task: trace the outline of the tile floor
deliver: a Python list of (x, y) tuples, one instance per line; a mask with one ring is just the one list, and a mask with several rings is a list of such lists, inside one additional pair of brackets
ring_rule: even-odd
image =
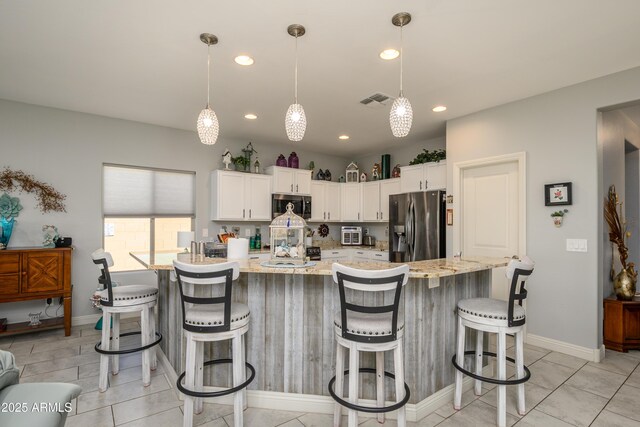
[[(14, 353), (21, 370), (21, 382), (63, 381), (79, 384), (84, 390), (75, 403), (66, 425), (72, 427), (134, 426), (173, 427), (182, 426), (182, 406), (174, 387), (163, 373), (161, 365), (153, 374), (152, 385), (146, 388), (141, 385), (140, 355), (122, 356), (120, 373), (111, 379), (111, 386), (105, 394), (97, 392), (98, 356), (92, 348), (99, 338), (99, 332), (87, 325), (73, 328), (72, 337), (61, 337), (61, 331), (49, 331), (0, 339), (0, 348)], [(607, 351), (606, 360), (601, 363), (588, 363), (584, 360), (526, 345), (525, 360), (532, 372), (532, 378), (526, 385), (527, 414), (521, 418), (517, 413), (515, 387), (508, 388), (507, 420), (509, 425), (526, 426), (640, 426), (640, 352), (620, 353)], [(471, 390), (463, 395), (463, 409), (454, 412), (451, 404), (446, 404), (419, 422), (407, 424), (420, 427), (435, 426), (495, 426), (496, 410), (496, 387), (485, 387), (482, 396), (476, 397)], [(333, 422), (331, 415), (248, 408), (244, 415), (245, 425), (264, 427), (276, 426), (293, 427), (330, 426)], [(207, 427), (224, 427), (233, 425), (233, 408), (227, 405), (205, 404), (205, 412), (195, 417), (195, 425)], [(139, 324), (133, 320), (123, 320), (121, 331), (137, 329)], [(375, 419), (360, 418), (362, 427), (373, 427), (379, 425)], [(384, 425), (395, 426), (395, 421), (389, 420)]]

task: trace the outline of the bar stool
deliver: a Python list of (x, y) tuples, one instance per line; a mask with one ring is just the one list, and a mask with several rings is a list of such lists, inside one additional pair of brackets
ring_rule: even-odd
[[(245, 343), (244, 336), (248, 330), (250, 314), (249, 308), (246, 304), (231, 302), (232, 284), (239, 276), (239, 265), (236, 261), (215, 264), (197, 265), (174, 261), (174, 267), (181, 294), (183, 317), (183, 327), (186, 343), (185, 371), (178, 378), (177, 387), (185, 395), (183, 427), (191, 427), (193, 423), (193, 414), (203, 412), (203, 398), (218, 397), (235, 393), (234, 400), (234, 426), (239, 427), (243, 426), (243, 411), (246, 406), (245, 388), (252, 382), (255, 376), (255, 368), (245, 361)], [(233, 387), (218, 391), (203, 392), (203, 367), (217, 364), (232, 364)], [(219, 341), (232, 340), (232, 358), (203, 361), (204, 353), (203, 343)], [(210, 295), (222, 293), (222, 296), (194, 296), (203, 293)], [(245, 367), (252, 372), (247, 380)], [(196, 285), (202, 288), (196, 291)]]
[[(114, 265), (112, 255), (102, 249), (98, 249), (91, 255), (101, 274), (97, 281), (103, 286), (103, 290), (99, 292), (101, 309), (103, 314), (102, 331), (101, 341), (95, 345), (95, 351), (100, 354), (99, 392), (105, 392), (108, 388), (109, 357), (111, 357), (111, 367), (113, 376), (119, 373), (119, 355), (143, 351), (142, 360), (142, 380), (145, 387), (150, 385), (151, 381), (150, 371), (157, 368), (157, 360), (154, 346), (160, 343), (162, 336), (156, 332), (154, 308), (157, 303), (158, 288), (152, 286), (140, 285), (114, 286), (108, 269)], [(120, 334), (120, 314), (134, 312), (141, 312), (141, 331), (137, 331)], [(132, 335), (141, 335), (141, 346), (135, 348), (120, 350), (120, 338)]]
[[(404, 381), (403, 339), (404, 325), (404, 317), (399, 315), (399, 307), (402, 288), (408, 281), (409, 266), (405, 265), (390, 269), (380, 270), (361, 270), (334, 263), (332, 269), (334, 282), (338, 284), (340, 297), (340, 310), (334, 318), (334, 329), (337, 343), (336, 360), (336, 374), (328, 384), (329, 393), (336, 402), (334, 412), (334, 427), (340, 426), (342, 406), (348, 408), (349, 427), (358, 426), (358, 411), (378, 414), (378, 421), (382, 423), (386, 412), (398, 410), (397, 419), (398, 426), (402, 427), (406, 425), (405, 405), (410, 397), (410, 389)], [(359, 373), (371, 373), (376, 375), (376, 393), (377, 399), (375, 407), (358, 405), (358, 397)], [(389, 305), (367, 306), (349, 302), (365, 293), (377, 293), (382, 297), (384, 291), (394, 291), (393, 303)], [(385, 406), (385, 391), (384, 382), (385, 376), (395, 380), (396, 404)], [(376, 353), (376, 368), (359, 368), (359, 355), (360, 351)], [(394, 374), (384, 371), (384, 355), (385, 351), (393, 351), (394, 367)], [(344, 374), (349, 374), (349, 394), (348, 401), (342, 399)], [(344, 348), (349, 349), (349, 370), (344, 370)], [(356, 298), (348, 298), (345, 289), (351, 290), (348, 295)]]
[[(503, 427), (506, 423), (506, 385), (518, 385), (518, 411), (520, 415), (525, 415), (525, 394), (524, 383), (529, 380), (531, 374), (528, 367), (524, 366), (523, 355), (523, 332), (526, 319), (522, 302), (527, 296), (525, 283), (533, 271), (534, 263), (530, 258), (524, 256), (522, 260), (510, 260), (505, 274), (510, 282), (509, 302), (488, 298), (474, 298), (460, 300), (457, 305), (458, 322), (457, 343), (457, 354), (452, 357), (453, 366), (457, 369), (456, 376), (454, 400), (454, 409), (459, 410), (461, 406), (463, 373), (475, 379), (475, 394), (480, 396), (482, 382), (497, 384), (497, 425)], [(482, 371), (483, 356), (497, 357), (497, 379), (483, 376)], [(484, 332), (497, 334), (497, 353), (483, 351)], [(476, 330), (476, 351), (465, 351), (465, 329), (468, 327)], [(515, 334), (516, 360), (506, 356), (506, 334)], [(506, 360), (516, 364), (516, 380), (506, 380)], [(475, 372), (464, 369), (464, 359), (466, 355), (475, 355)]]

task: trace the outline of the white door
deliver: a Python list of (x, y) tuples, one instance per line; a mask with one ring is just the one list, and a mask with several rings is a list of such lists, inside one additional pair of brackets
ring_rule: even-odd
[(322, 221), (326, 220), (325, 199), (325, 190), (326, 184), (321, 181), (314, 181), (310, 183), (311, 200), (311, 204), (312, 208), (310, 221)]
[(324, 210), (326, 213), (326, 221), (341, 221), (341, 183), (333, 183), (329, 182), (325, 183), (324, 204)]
[(401, 190), (401, 186), (400, 179), (395, 179), (390, 179), (384, 180), (380, 182), (380, 213), (379, 220), (382, 222), (388, 222), (389, 218), (389, 195), (400, 194)]
[(364, 221), (378, 221), (380, 213), (380, 186), (379, 182), (368, 182), (362, 184), (362, 216)]
[(246, 192), (245, 190), (246, 206), (249, 208), (245, 218), (251, 220), (262, 220), (267, 221), (271, 219), (271, 177), (267, 175), (249, 174), (245, 178)]
[[(519, 254), (519, 210), (520, 202), (519, 198), (525, 196), (519, 194), (519, 173), (517, 160), (504, 163), (463, 169), (461, 183), (461, 232), (462, 240), (461, 248), (463, 256), (475, 256), (508, 257)], [(505, 268), (498, 268), (493, 270), (492, 293), (493, 298), (508, 300), (508, 284), (504, 274)]]
[(307, 170), (295, 170), (295, 181), (294, 179), (295, 186), (294, 191), (298, 194), (302, 194), (307, 195), (311, 194), (311, 171)]

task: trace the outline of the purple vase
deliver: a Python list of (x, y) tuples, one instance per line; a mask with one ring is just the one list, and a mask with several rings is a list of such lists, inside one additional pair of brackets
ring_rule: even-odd
[(294, 152), (292, 152), (289, 157), (288, 160), (288, 167), (291, 168), (299, 168), (299, 159), (296, 153)]
[(283, 167), (287, 167), (287, 161), (284, 155), (280, 154), (277, 159), (276, 162), (276, 166)]

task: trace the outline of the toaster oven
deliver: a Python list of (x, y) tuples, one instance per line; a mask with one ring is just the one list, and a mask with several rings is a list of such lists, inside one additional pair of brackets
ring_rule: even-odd
[(362, 227), (356, 226), (342, 226), (341, 229), (341, 245), (362, 245)]

